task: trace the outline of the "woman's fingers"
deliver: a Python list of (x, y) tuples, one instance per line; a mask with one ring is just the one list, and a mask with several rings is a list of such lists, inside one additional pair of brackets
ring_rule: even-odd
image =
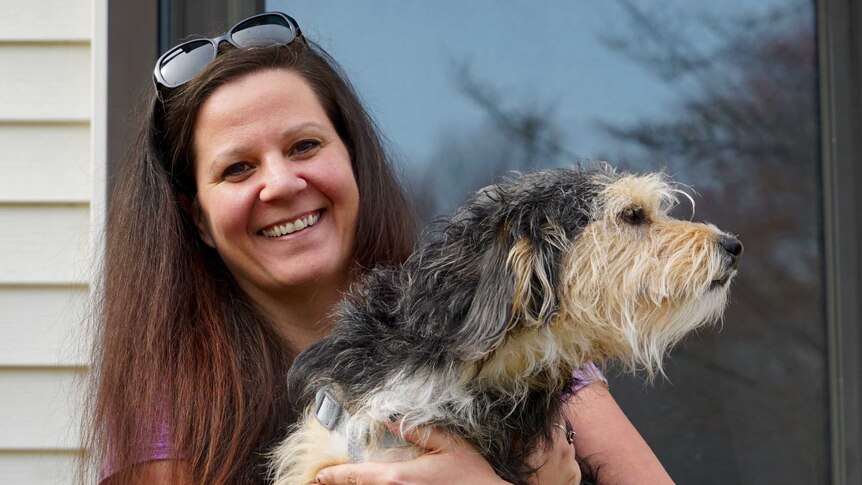
[(388, 464), (372, 463), (361, 463), (357, 464), (348, 464), (338, 465), (326, 468), (317, 473), (316, 479), (318, 484), (327, 485), (376, 485), (390, 483), (394, 482), (388, 478)]
[(552, 423), (552, 442), (548, 446), (542, 447), (530, 456), (529, 464), (536, 469), (536, 473), (529, 482), (533, 485), (570, 485), (579, 484), (581, 479), (580, 468), (575, 459), (575, 447), (569, 440), (570, 424), (561, 416), (558, 422)]
[(437, 485), (495, 485), (504, 484), (484, 458), (464, 439), (434, 428), (421, 426), (413, 428), (402, 427), (400, 421), (386, 424), (394, 435), (425, 449), (425, 453), (414, 459), (404, 462), (347, 464), (334, 466), (321, 470), (317, 476), (318, 483), (329, 485), (377, 485), (400, 484)]
[(429, 453), (438, 453), (443, 451), (476, 452), (463, 438), (451, 435), (437, 428), (422, 426), (408, 427), (401, 421), (387, 423), (388, 428), (394, 435), (423, 448)]

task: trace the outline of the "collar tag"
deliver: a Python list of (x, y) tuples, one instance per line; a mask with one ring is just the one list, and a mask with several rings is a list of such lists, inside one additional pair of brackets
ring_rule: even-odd
[(315, 397), (315, 417), (325, 428), (331, 431), (338, 426), (344, 411), (342, 406), (335, 396), (332, 388), (329, 384), (318, 390)]

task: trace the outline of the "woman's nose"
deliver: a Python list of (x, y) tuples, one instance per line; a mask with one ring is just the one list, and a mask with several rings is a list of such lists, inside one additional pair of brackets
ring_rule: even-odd
[(297, 170), (298, 167), (290, 161), (280, 157), (264, 163), (262, 177), (262, 185), (259, 197), (262, 202), (272, 202), (282, 199), (287, 199), (291, 198), (303, 190), (307, 187), (307, 182)]

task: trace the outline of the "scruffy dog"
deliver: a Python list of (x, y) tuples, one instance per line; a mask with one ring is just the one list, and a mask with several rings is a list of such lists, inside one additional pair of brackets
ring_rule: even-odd
[(570, 383), (573, 370), (588, 361), (616, 360), (632, 371), (660, 372), (663, 355), (688, 332), (721, 317), (743, 248), (739, 240), (711, 225), (678, 220), (667, 216), (681, 192), (663, 174), (635, 175), (618, 173), (606, 165), (540, 171), (480, 190), (449, 219), (438, 223), (404, 267), (375, 269), (354, 286), (340, 307), (335, 331), (299, 356), (289, 375), (289, 392), (296, 409), (305, 409), (293, 432), (274, 453), (273, 474), (277, 485), (311, 484), (322, 467), (347, 462), (401, 460), (423, 453), (419, 447), (396, 440), (383, 424), (397, 416), (404, 427), (435, 426), (466, 438), (506, 481), (525, 484), (534, 470), (526, 463), (529, 454), (550, 442), (561, 406), (560, 396)]

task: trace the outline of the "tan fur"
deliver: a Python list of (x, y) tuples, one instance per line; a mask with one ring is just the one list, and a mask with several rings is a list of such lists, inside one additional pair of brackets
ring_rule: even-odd
[[(534, 371), (548, 362), (558, 362), (561, 358), (565, 361), (565, 351), (556, 340), (550, 328), (543, 328), (532, 331), (518, 332), (510, 335), (509, 339), (497, 350), (492, 358), (482, 366), (478, 378), (484, 380), (490, 385), (496, 386), (502, 389), (515, 389), (515, 394), (522, 394), (535, 384), (549, 376), (539, 377)], [(552, 380), (558, 376), (551, 376)]]
[(516, 241), (509, 253), (507, 260), (508, 267), (512, 269), (516, 277), (512, 309), (513, 319), (523, 313), (527, 312), (531, 304), (530, 278), (529, 277), (533, 266), (531, 245), (527, 238), (522, 238)]
[(346, 442), (321, 425), (314, 416), (309, 414), (301, 422), (300, 427), (293, 432), (273, 453), (273, 457), (278, 460), (277, 469), (287, 474), (275, 477), (275, 483), (280, 484), (303, 485), (316, 483), (316, 474), (325, 467), (350, 462)]
[[(551, 275), (547, 274), (544, 263), (537, 254), (528, 238), (522, 238), (515, 242), (508, 255), (506, 263), (508, 268), (516, 275), (515, 288), (512, 306), (512, 325), (516, 324), (515, 319), (520, 319), (520, 324), (527, 327), (540, 327), (550, 315), (553, 305), (552, 297), (556, 292), (551, 281)], [(549, 225), (543, 228), (547, 243), (562, 249), (566, 243), (564, 231), (558, 227)], [(531, 276), (537, 280), (542, 290), (536, 291), (531, 286)], [(534, 301), (538, 297), (543, 297), (543, 301)]]
[[(319, 471), (327, 467), (351, 462), (346, 438), (338, 432), (331, 431), (322, 426), (312, 413), (307, 413), (293, 433), (274, 450), (272, 468), (277, 472), (273, 479), (273, 485), (299, 485), (316, 484), (316, 476)], [(363, 457), (366, 461), (383, 462), (407, 461), (425, 453), (424, 449), (414, 445), (385, 448), (381, 444), (386, 431), (381, 421), (368, 418), (363, 412), (347, 421), (348, 433), (365, 438), (361, 441)]]

